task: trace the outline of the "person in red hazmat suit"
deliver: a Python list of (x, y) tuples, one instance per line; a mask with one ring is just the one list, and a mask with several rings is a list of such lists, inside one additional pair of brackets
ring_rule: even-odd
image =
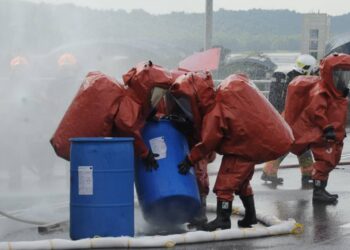
[(336, 166), (339, 163), (343, 146), (343, 141), (346, 135), (345, 127), (348, 103), (348, 95), (349, 91), (348, 86), (350, 79), (350, 56), (345, 54), (332, 54), (323, 59), (320, 64), (320, 77), (298, 77), (292, 82), (288, 88), (285, 113), (285, 119), (292, 129), (295, 137), (295, 142), (292, 148), (292, 152), (299, 155), (310, 148), (313, 154), (314, 158), (312, 177), (313, 181), (313, 201), (319, 202), (332, 203), (337, 201), (338, 195), (327, 193), (326, 188), (329, 174)]
[[(179, 84), (185, 88), (181, 90), (181, 94), (185, 96), (186, 100), (184, 103), (182, 98), (174, 98), (172, 93), (166, 95), (166, 100), (158, 112), (168, 114), (164, 117), (172, 120), (176, 127), (186, 136), (190, 148), (194, 147), (194, 145), (201, 141), (201, 131), (203, 115), (209, 107), (213, 105), (215, 96), (214, 84), (210, 72), (202, 72), (192, 73), (186, 72), (193, 77), (180, 77), (176, 84)], [(214, 161), (216, 156), (215, 152), (210, 152), (195, 164), (195, 172), (201, 199), (201, 208), (199, 214), (192, 219), (189, 223), (190, 228), (195, 227), (199, 228), (205, 224), (208, 220), (206, 214), (206, 198), (209, 193), (209, 179), (207, 169), (208, 164)], [(186, 113), (182, 110), (187, 110), (181, 105), (186, 105), (185, 103), (188, 99), (191, 106), (191, 111)], [(174, 87), (173, 86), (172, 91), (175, 95), (178, 95), (179, 90)], [(199, 94), (194, 90), (198, 90)]]
[[(238, 227), (249, 227), (257, 223), (253, 193), (250, 182), (254, 172), (254, 164), (263, 162), (268, 159), (273, 159), (280, 156), (289, 151), (294, 139), (290, 129), (283, 119), (266, 99), (249, 81), (246, 75), (232, 75), (225, 79), (219, 86), (216, 93), (205, 91), (196, 84), (189, 84), (191, 79), (196, 79), (197, 75), (190, 74), (178, 78), (171, 88), (171, 93), (180, 105), (179, 105), (189, 117), (197, 115), (202, 121), (200, 129), (201, 141), (192, 148), (188, 156), (178, 165), (180, 174), (187, 174), (191, 166), (201, 160), (210, 152), (214, 151), (224, 155), (214, 188), (217, 198), (217, 216), (215, 220), (204, 225), (202, 229), (208, 231), (213, 231), (219, 228), (226, 229), (231, 227), (231, 220), (233, 193), (239, 194), (246, 211), (244, 218), (238, 221)], [(201, 104), (198, 111), (193, 109), (192, 103), (194, 100)], [(195, 94), (195, 98), (189, 98), (193, 93)], [(272, 140), (271, 133), (276, 136)]]
[[(281, 71), (274, 72), (270, 86), (269, 96), (269, 100), (279, 113), (283, 116), (284, 109), (287, 90), (289, 83), (296, 77), (302, 75), (310, 75), (314, 74), (316, 67), (317, 62), (315, 58), (307, 54), (303, 54), (298, 57), (292, 70), (286, 74)], [(299, 166), (300, 166), (302, 188), (308, 188), (312, 187), (312, 181), (311, 177), (313, 160), (311, 151), (307, 151), (298, 157)], [(274, 184), (278, 185), (283, 183), (283, 178), (277, 176), (278, 170), (280, 165), (287, 155), (285, 155), (277, 159), (266, 163), (265, 162), (262, 172), (261, 179), (265, 181), (270, 181)]]
[(169, 88), (173, 81), (170, 73), (162, 67), (155, 65), (150, 61), (146, 63), (140, 63), (123, 75), (125, 86), (100, 72), (92, 72), (88, 74), (78, 92), (64, 116), (51, 140), (51, 142), (57, 154), (61, 157), (69, 160), (70, 144), (69, 139), (75, 137), (108, 137), (112, 136), (129, 137), (135, 137), (135, 154), (143, 159), (148, 170), (158, 169), (158, 165), (155, 156), (142, 140), (141, 131), (147, 119), (156, 113), (154, 111), (158, 103)]

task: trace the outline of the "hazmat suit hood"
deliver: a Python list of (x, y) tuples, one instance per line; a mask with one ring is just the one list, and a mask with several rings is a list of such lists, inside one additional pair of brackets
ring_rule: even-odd
[[(335, 70), (342, 69), (349, 70), (350, 72), (350, 56), (345, 54), (338, 54), (334, 53), (336, 54), (332, 54), (321, 60), (320, 67), (320, 75), (322, 79), (320, 86), (329, 92), (333, 96), (339, 98), (343, 98), (346, 93), (343, 92), (347, 90), (342, 89), (344, 90), (343, 91), (338, 89), (336, 84), (334, 81), (333, 73)], [(346, 83), (346, 88), (348, 87), (347, 86), (349, 82)]]
[(147, 115), (154, 108), (155, 108), (173, 82), (171, 74), (165, 69), (160, 66), (155, 65), (150, 61), (148, 62), (142, 62), (138, 64), (123, 75), (123, 81), (127, 88), (127, 90), (131, 95), (133, 100), (143, 107), (143, 113)]
[(196, 128), (200, 128), (204, 115), (209, 112), (215, 103), (215, 94), (214, 85), (211, 74), (208, 72), (199, 72), (197, 73), (189, 73), (181, 76), (177, 78), (175, 82), (172, 86), (170, 90), (171, 94), (174, 98), (176, 103), (180, 107), (187, 117), (189, 119), (193, 122)]
[[(219, 92), (222, 99), (225, 95), (225, 92), (228, 92), (233, 85), (231, 85), (237, 82), (243, 82), (247, 83), (253, 87), (254, 88), (258, 90), (255, 84), (250, 81), (248, 77), (244, 74), (234, 74), (229, 77), (230, 81), (224, 81), (219, 85), (218, 89), (218, 93), (219, 95)], [(219, 96), (218, 97), (219, 99)]]
[(182, 75), (190, 73), (190, 71), (185, 69), (179, 68), (175, 69), (174, 69), (169, 72), (171, 73), (173, 80), (174, 83), (178, 77)]

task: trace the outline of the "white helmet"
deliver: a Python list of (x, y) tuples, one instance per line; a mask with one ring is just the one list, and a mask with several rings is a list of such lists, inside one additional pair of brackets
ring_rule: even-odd
[(295, 63), (294, 70), (295, 70), (301, 74), (306, 75), (310, 75), (316, 66), (316, 59), (312, 56), (308, 54), (303, 54), (299, 56), (298, 57)]

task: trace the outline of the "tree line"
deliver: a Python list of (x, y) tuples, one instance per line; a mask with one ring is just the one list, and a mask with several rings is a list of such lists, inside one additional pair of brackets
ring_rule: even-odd
[[(39, 4), (17, 0), (1, 0), (0, 5), (0, 28), (1, 32), (0, 45), (0, 55), (6, 52), (18, 53), (22, 51), (34, 53), (46, 53), (61, 45), (79, 41), (106, 39), (118, 41), (123, 40), (136, 41), (141, 40), (159, 46), (170, 46), (181, 51), (198, 51), (203, 47), (204, 27), (205, 14), (177, 12), (159, 15), (152, 15), (142, 10), (136, 10), (129, 12), (121, 10), (94, 10), (84, 7), (78, 7), (70, 4), (58, 5), (43, 3)], [(234, 11), (221, 9), (213, 13), (213, 44), (220, 45), (235, 52), (246, 51), (268, 51), (285, 50), (298, 51), (300, 47), (302, 20), (302, 14), (287, 10), (264, 10), (256, 9), (245, 11)], [(332, 17), (332, 34), (338, 34), (347, 31), (350, 20), (350, 14)]]

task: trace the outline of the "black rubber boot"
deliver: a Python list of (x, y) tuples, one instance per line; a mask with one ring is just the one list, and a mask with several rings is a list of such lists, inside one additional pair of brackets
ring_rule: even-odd
[(253, 224), (257, 224), (256, 212), (255, 207), (254, 200), (254, 196), (252, 195), (250, 196), (240, 196), (240, 198), (242, 202), (245, 209), (245, 214), (243, 219), (242, 220), (238, 220), (238, 227), (249, 228), (251, 228)]
[(283, 178), (277, 177), (277, 174), (276, 176), (272, 175), (269, 175), (264, 172), (263, 172), (261, 176), (261, 180), (265, 181), (269, 181), (273, 183), (274, 184), (278, 184), (276, 185), (283, 184), (283, 180), (284, 182)]
[(310, 175), (302, 175), (301, 180), (302, 188), (305, 189), (309, 189), (313, 187), (313, 181)]
[(206, 200), (206, 196), (201, 196), (201, 207), (198, 215), (197, 215), (189, 222), (188, 227), (188, 228), (192, 229), (193, 228), (202, 228), (208, 221), (208, 219), (206, 215), (206, 209), (207, 205)]
[[(326, 193), (331, 196), (335, 197), (337, 200), (339, 196), (337, 195), (339, 194), (332, 194), (325, 190)], [(326, 183), (326, 187), (328, 183), (328, 181), (329, 180), (325, 181)]]
[(217, 215), (216, 219), (206, 224), (202, 227), (202, 230), (207, 231), (214, 231), (218, 229), (227, 229), (231, 228), (231, 222), (230, 218), (232, 213), (232, 201), (222, 201), (218, 200), (217, 203), (217, 209), (216, 213)]
[(327, 181), (315, 180), (314, 180), (313, 199), (314, 202), (330, 203), (329, 204), (334, 203), (338, 200), (337, 199), (336, 197), (329, 194), (325, 189), (325, 188), (327, 185)]

